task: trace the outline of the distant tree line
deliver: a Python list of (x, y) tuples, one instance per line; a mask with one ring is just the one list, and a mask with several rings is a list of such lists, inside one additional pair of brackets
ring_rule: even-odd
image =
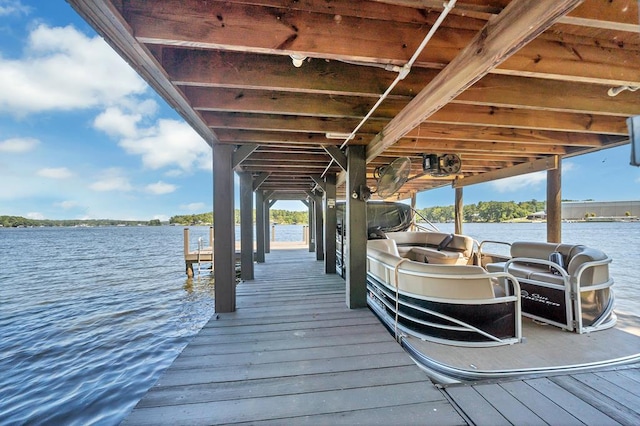
[[(464, 222), (497, 222), (525, 218), (529, 215), (545, 209), (545, 201), (530, 200), (532, 201), (516, 202), (512, 201), (506, 202), (490, 201), (467, 205), (463, 207)], [(0, 225), (4, 227), (33, 226), (113, 226), (122, 225), (135, 226), (139, 225), (160, 226), (161, 222), (157, 219), (149, 221), (129, 221), (106, 219), (78, 220), (44, 220), (30, 219), (18, 216), (0, 216)], [(270, 212), (270, 222), (281, 224), (308, 224), (308, 211), (293, 211), (273, 209)], [(420, 215), (432, 222), (446, 222), (453, 221), (455, 217), (455, 210), (453, 205), (424, 208), (417, 210)], [(170, 224), (188, 226), (213, 224), (213, 212), (172, 216), (169, 221)], [(240, 210), (235, 209), (235, 223), (240, 224)], [(252, 215), (255, 221), (255, 210)]]
[[(534, 200), (522, 202), (500, 202), (496, 201), (480, 202), (463, 206), (463, 216), (465, 222), (500, 222), (509, 220), (525, 218), (529, 215), (545, 209), (545, 202)], [(448, 206), (439, 206), (421, 209), (417, 210), (423, 217), (432, 222), (449, 222), (454, 220), (455, 216), (455, 209), (453, 205)]]
[[(294, 211), (271, 209), (270, 212), (270, 220), (272, 223), (285, 224), (308, 224), (308, 211)], [(213, 212), (207, 212), (209, 213), (204, 213), (185, 215), (177, 215), (173, 216), (169, 219), (169, 223), (172, 224), (188, 226), (199, 225), (209, 225), (213, 224)], [(235, 208), (235, 223), (240, 224), (240, 210)], [(252, 216), (255, 221), (255, 209)]]
[(117, 226), (119, 225), (134, 226), (142, 225), (147, 226), (160, 226), (161, 224), (160, 219), (155, 219), (148, 221), (131, 221), (107, 219), (93, 219), (83, 220), (79, 219), (63, 220), (35, 219), (31, 219), (18, 216), (0, 216), (0, 226), (5, 227), (62, 227), (85, 226)]

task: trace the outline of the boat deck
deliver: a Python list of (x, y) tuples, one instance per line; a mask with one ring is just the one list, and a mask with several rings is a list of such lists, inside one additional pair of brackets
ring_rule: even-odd
[(369, 309), (349, 310), (345, 306), (344, 282), (339, 276), (323, 274), (323, 265), (308, 250), (274, 250), (267, 257), (267, 263), (256, 265), (255, 280), (242, 283), (237, 287), (237, 312), (213, 317), (139, 403), (126, 420), (126, 424), (229, 424), (233, 423), (298, 424), (546, 424), (640, 424), (640, 366), (623, 367), (612, 371), (460, 386), (436, 387), (412, 361)]

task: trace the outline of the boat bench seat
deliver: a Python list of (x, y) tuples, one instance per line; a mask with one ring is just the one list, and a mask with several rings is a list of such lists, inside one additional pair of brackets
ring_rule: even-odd
[[(379, 280), (395, 287), (396, 283), (395, 268), (398, 266), (399, 290), (428, 297), (448, 299), (465, 299), (469, 300), (492, 299), (496, 297), (494, 289), (496, 283), (482, 267), (470, 265), (435, 265), (414, 261), (408, 258), (403, 258), (394, 252), (395, 241), (390, 239), (368, 240), (367, 254), (378, 262), (368, 262), (367, 271)], [(467, 278), (463, 276), (474, 276)]]
[[(508, 272), (517, 278), (545, 283), (564, 285), (564, 279), (560, 274), (554, 273), (553, 269), (562, 270), (570, 277), (576, 274), (579, 268), (587, 262), (607, 260), (606, 254), (599, 250), (580, 245), (533, 242), (514, 242), (511, 246), (510, 255), (513, 260)], [(586, 269), (581, 276), (581, 286), (603, 283), (608, 280), (608, 265), (602, 265), (597, 267)], [(525, 258), (538, 260), (549, 261), (550, 255), (555, 252), (560, 253), (563, 264), (556, 267), (538, 263), (516, 260), (520, 258)], [(488, 272), (497, 272), (505, 270), (506, 262), (486, 264)]]
[(611, 260), (606, 254), (599, 250), (580, 245), (533, 242), (516, 242), (511, 245), (511, 259), (505, 262), (490, 263), (485, 266), (489, 272), (508, 272), (517, 278), (521, 286), (523, 315), (576, 332), (581, 333), (607, 328), (615, 325), (615, 314), (613, 314), (613, 293), (610, 288), (614, 284), (609, 275), (609, 264)]
[[(461, 235), (436, 232), (388, 232), (387, 238), (395, 241), (400, 256), (408, 258), (415, 261), (434, 264), (456, 264), (461, 265), (468, 264), (472, 255), (474, 242), (470, 237)], [(447, 246), (439, 250), (438, 247), (441, 242), (451, 235), (454, 235)]]

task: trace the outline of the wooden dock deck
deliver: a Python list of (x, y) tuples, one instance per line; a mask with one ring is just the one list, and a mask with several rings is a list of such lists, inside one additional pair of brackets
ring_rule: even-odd
[(472, 424), (640, 424), (640, 365), (613, 371), (469, 386), (452, 386), (442, 389), (433, 385), (368, 309), (348, 310), (345, 304), (345, 283), (339, 276), (324, 275), (322, 262), (316, 262), (314, 253), (298, 250), (272, 250), (264, 264), (256, 265), (255, 280), (242, 283), (237, 287), (237, 311), (212, 318), (126, 419), (125, 424), (189, 424), (428, 424), (449, 425)]

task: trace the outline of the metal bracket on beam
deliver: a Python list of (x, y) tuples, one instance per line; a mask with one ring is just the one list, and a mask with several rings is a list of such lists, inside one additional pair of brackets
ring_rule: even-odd
[(256, 191), (266, 180), (269, 177), (270, 173), (264, 172), (256, 176), (253, 180), (253, 191)]
[(322, 147), (333, 159), (341, 168), (342, 170), (346, 172), (347, 166), (347, 158), (345, 154), (340, 150), (338, 146), (328, 145), (323, 145)]
[(260, 146), (256, 144), (246, 144), (244, 145), (239, 145), (233, 154), (232, 161), (232, 168), (236, 168)]
[(324, 193), (326, 186), (326, 185), (325, 181), (319, 176), (316, 176), (312, 175), (311, 177), (314, 182), (315, 182), (317, 186), (321, 188)]
[(264, 191), (263, 195), (263, 199), (264, 199), (265, 203), (265, 205), (268, 200), (269, 202), (269, 198), (273, 195), (275, 191), (271, 190), (266, 190), (268, 191)]
[(305, 192), (310, 198), (314, 200), (314, 202), (318, 201), (320, 198), (320, 196), (312, 191), (305, 191)]

